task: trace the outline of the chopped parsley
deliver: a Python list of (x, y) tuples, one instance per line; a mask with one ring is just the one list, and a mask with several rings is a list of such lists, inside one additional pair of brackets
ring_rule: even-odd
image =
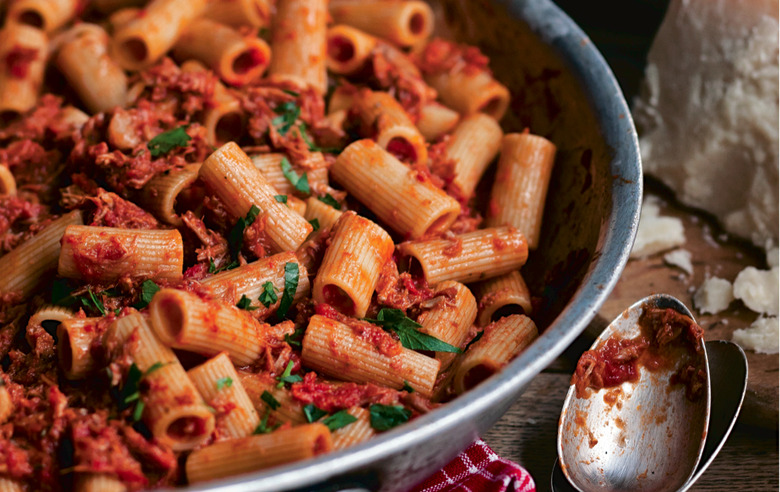
[(277, 106), (274, 110), (279, 116), (275, 117), (271, 121), (272, 124), (282, 136), (286, 135), (295, 123), (300, 115), (300, 109), (294, 101), (287, 101)]
[(261, 397), (262, 401), (266, 403), (273, 411), (279, 408), (281, 404), (271, 393), (266, 390), (262, 393)]
[(278, 317), (283, 318), (287, 313), (292, 304), (298, 286), (299, 276), (299, 269), (297, 263), (289, 262), (285, 264), (285, 281), (284, 288), (277, 312)]
[(309, 221), (313, 228), (313, 231), (311, 232), (315, 232), (320, 229), (320, 224), (318, 219), (316, 218), (314, 218)]
[(268, 427), (267, 423), (270, 412), (267, 411), (263, 417), (261, 421), (257, 426), (253, 432), (253, 434), (265, 434), (270, 433), (277, 429), (282, 424), (280, 423), (273, 427)]
[(160, 288), (154, 281), (146, 279), (141, 285), (141, 291), (138, 302), (133, 306), (138, 309), (142, 309), (148, 306), (154, 296), (160, 289)]
[(223, 389), (224, 388), (229, 388), (231, 387), (233, 383), (233, 379), (230, 377), (221, 377), (223, 378), (219, 378), (216, 382), (216, 387), (218, 391)]
[(279, 381), (277, 384), (277, 388), (283, 388), (285, 383), (291, 384), (303, 381), (302, 377), (298, 375), (292, 375), (291, 372), (294, 365), (294, 361), (290, 360), (287, 365), (282, 375), (278, 376), (277, 379)]
[(274, 198), (277, 202), (285, 204), (289, 203), (288, 202), (288, 196), (286, 195), (275, 195)]
[(241, 299), (239, 301), (236, 306), (237, 307), (244, 310), (251, 311), (258, 309), (256, 306), (252, 306), (251, 303), (251, 299), (249, 299), (246, 295), (242, 295)]
[(250, 208), (245, 217), (239, 218), (236, 223), (230, 231), (228, 235), (228, 243), (231, 253), (231, 255), (234, 260), (235, 265), (238, 266), (237, 260), (243, 246), (243, 238), (245, 229), (253, 224), (260, 212), (259, 208), (253, 204)]
[(148, 142), (147, 146), (153, 158), (155, 158), (167, 153), (177, 147), (182, 147), (187, 145), (191, 138), (186, 132), (186, 126), (181, 126), (162, 133), (156, 136)]
[(407, 391), (409, 393), (413, 393), (414, 391), (414, 390), (408, 382), (409, 381), (404, 380), (404, 381), (402, 389), (403, 391)]
[(143, 379), (168, 364), (156, 362), (145, 371), (147, 372), (142, 372), (135, 363), (131, 363), (125, 383), (119, 395), (119, 405), (121, 410), (128, 408), (135, 402), (135, 407), (132, 414), (133, 421), (138, 421), (141, 419), (145, 405), (141, 398), (140, 387), (140, 383)]
[(285, 177), (293, 186), (298, 191), (307, 195), (311, 193), (307, 175), (305, 172), (299, 177), (286, 157), (283, 157), (280, 162), (280, 166)]
[(308, 404), (303, 407), (303, 411), (306, 418), (309, 423), (312, 423), (318, 420), (327, 415), (326, 411), (321, 409), (313, 404)]
[(305, 332), (306, 327), (302, 326), (295, 329), (294, 334), (284, 334), (284, 341), (288, 343), (290, 346), (301, 347), (301, 341)]
[(357, 418), (351, 415), (346, 410), (342, 410), (324, 419), (322, 423), (328, 427), (330, 431), (334, 431), (338, 429), (346, 426), (358, 420)]
[(262, 289), (263, 289), (259, 297), (259, 301), (267, 308), (277, 301), (278, 298), (273, 284), (271, 281), (267, 281), (263, 284)]
[(88, 299), (84, 296), (80, 296), (79, 298), (83, 306), (86, 307), (94, 306), (95, 309), (100, 312), (101, 316), (106, 316), (106, 311), (103, 302), (92, 292), (91, 288), (88, 288)]
[(381, 431), (385, 431), (404, 423), (408, 421), (411, 416), (411, 411), (401, 406), (374, 404), (369, 407), (371, 427), (376, 430)]
[(365, 319), (365, 320), (382, 327), (388, 331), (393, 331), (397, 333), (403, 347), (413, 350), (420, 350), (459, 353), (463, 350), (417, 330), (422, 326), (404, 315), (400, 309), (382, 308), (377, 315), (377, 319)]
[(341, 206), (339, 202), (331, 195), (329, 194), (324, 195), (326, 196), (320, 196), (319, 195), (318, 200), (328, 205), (337, 210), (341, 210)]

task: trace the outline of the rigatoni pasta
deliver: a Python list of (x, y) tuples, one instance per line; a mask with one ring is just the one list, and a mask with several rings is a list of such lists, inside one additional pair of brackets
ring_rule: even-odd
[[(534, 227), (499, 214), (516, 207), (511, 191), (501, 190), (507, 163), (518, 173), (521, 142), (538, 137), (505, 133), (498, 121), (508, 105), (508, 92), (493, 78), (488, 61), (476, 48), (430, 39), (432, 9), (423, 1), (359, 2), (344, 0), (97, 0), (85, 3), (17, 0), (8, 11), (0, 41), (0, 188), (0, 300), (0, 329), (7, 335), (0, 398), (4, 446), (24, 463), (42, 463), (41, 471), (18, 468), (0, 483), (11, 489), (61, 489), (60, 478), (77, 490), (125, 490), (193, 484), (289, 463), (352, 446), (414, 418), (501, 369), (534, 338), (530, 293), (522, 277)], [(529, 194), (543, 193), (533, 171), (527, 177)], [(487, 171), (504, 141), (497, 178)], [(73, 453), (45, 453), (45, 449), (72, 449)]]

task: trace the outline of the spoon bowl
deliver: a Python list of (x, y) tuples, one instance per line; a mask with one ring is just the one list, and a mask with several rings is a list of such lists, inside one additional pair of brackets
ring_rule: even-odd
[[(668, 356), (673, 363), (659, 364), (652, 371), (646, 368), (653, 366), (653, 361), (637, 368), (638, 380), (578, 395), (575, 385), (571, 386), (565, 400), (558, 431), (558, 454), (563, 472), (577, 490), (650, 491), (675, 491), (681, 489), (693, 476), (703, 452), (710, 414), (710, 382), (705, 346), (699, 337), (700, 354), (694, 367), (705, 377), (698, 399), (686, 397), (686, 386), (671, 383), (680, 376), (685, 353), (682, 349)], [(604, 347), (608, 340), (648, 340), (647, 329), (639, 325), (642, 314), (655, 308), (670, 309), (693, 320), (692, 314), (678, 299), (667, 295), (654, 295), (638, 301), (614, 320), (594, 343), (591, 351)], [(661, 331), (649, 337), (661, 338)]]

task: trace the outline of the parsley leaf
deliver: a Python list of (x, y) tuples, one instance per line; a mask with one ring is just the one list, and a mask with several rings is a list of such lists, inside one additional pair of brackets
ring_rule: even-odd
[(282, 375), (277, 377), (278, 382), (277, 384), (277, 388), (281, 388), (285, 386), (283, 385), (286, 383), (293, 384), (304, 380), (300, 375), (291, 375), (291, 372), (294, 365), (294, 361), (290, 360), (287, 365)]
[(286, 89), (282, 89), (282, 93), (283, 92), (293, 97), (297, 98), (301, 95), (299, 93), (291, 90)]
[(263, 434), (270, 433), (278, 428), (283, 424), (279, 423), (273, 427), (268, 427), (267, 423), (270, 412), (271, 411), (267, 411), (263, 417), (261, 421), (255, 429), (253, 434)]
[(286, 195), (275, 195), (274, 197), (276, 201), (280, 203), (287, 204), (288, 202), (288, 196)]
[(301, 341), (305, 332), (306, 327), (302, 326), (295, 329), (294, 334), (284, 334), (284, 341), (288, 343), (291, 346), (301, 347)]
[(302, 138), (306, 144), (309, 150), (313, 152), (319, 152), (336, 153), (340, 152), (341, 148), (331, 147), (321, 147), (314, 143), (308, 133), (308, 130), (305, 122), (301, 122), (298, 126), (299, 132)]
[(283, 157), (280, 162), (280, 166), (285, 177), (293, 186), (298, 191), (307, 195), (311, 193), (307, 175), (305, 172), (299, 177), (286, 157)]
[(135, 408), (133, 412), (133, 421), (138, 421), (142, 418), (143, 412), (145, 405), (143, 401), (138, 401)]
[(58, 279), (53, 280), (52, 287), (52, 294), (51, 299), (53, 304), (57, 305), (68, 306), (72, 304), (74, 300), (71, 296), (71, 290), (64, 279)]
[(224, 378), (219, 378), (216, 382), (216, 387), (218, 391), (223, 389), (224, 388), (229, 388), (233, 385), (233, 381), (231, 377), (222, 377)]
[(276, 302), (278, 298), (273, 283), (267, 280), (262, 287), (263, 291), (261, 293), (259, 297), (259, 301), (267, 308), (271, 305)]
[(408, 393), (412, 393), (415, 391), (405, 379), (404, 382), (402, 389), (403, 391), (407, 391)]
[(274, 110), (279, 116), (272, 119), (271, 123), (277, 130), (283, 136), (287, 134), (298, 118), (300, 114), (300, 109), (294, 101), (288, 101), (277, 106)]
[(141, 293), (138, 302), (134, 304), (134, 307), (138, 309), (142, 309), (148, 306), (154, 296), (160, 289), (160, 288), (154, 281), (146, 279), (141, 285)]
[(284, 289), (280, 303), (277, 312), (278, 317), (283, 318), (287, 313), (293, 301), (298, 286), (299, 276), (299, 269), (297, 263), (289, 262), (285, 264), (285, 282)]
[(314, 218), (309, 221), (313, 228), (313, 231), (311, 232), (314, 232), (320, 229), (320, 224), (318, 219), (316, 218)]
[(241, 299), (239, 301), (236, 306), (241, 309), (247, 310), (248, 311), (252, 311), (257, 309), (259, 308), (255, 306), (251, 306), (251, 299), (249, 299), (246, 295), (242, 295)]
[(308, 404), (303, 407), (303, 411), (306, 418), (309, 423), (312, 423), (327, 415), (327, 412), (317, 407), (313, 404)]
[[(239, 218), (236, 223), (230, 231), (228, 235), (228, 243), (231, 253), (232, 258), (237, 261), (239, 254), (243, 246), (243, 238), (245, 229), (253, 224), (260, 212), (259, 208), (253, 204), (245, 217)], [(238, 261), (233, 262), (238, 266)]]
[(320, 201), (328, 205), (337, 210), (341, 210), (341, 206), (337, 200), (331, 195), (327, 194), (324, 196), (317, 197), (319, 201)]
[(119, 399), (120, 409), (128, 408), (132, 402), (140, 398), (139, 384), (144, 375), (135, 363), (132, 363), (128, 371), (128, 374), (124, 385), (119, 395)]
[(324, 419), (322, 423), (328, 427), (330, 431), (334, 431), (338, 429), (346, 426), (358, 420), (357, 418), (351, 415), (346, 410), (342, 410)]
[(370, 423), (373, 428), (379, 431), (385, 431), (408, 421), (411, 415), (411, 411), (401, 406), (374, 404), (369, 407), (370, 417)]
[(149, 367), (143, 375), (143, 377), (148, 377), (149, 375), (165, 366), (170, 364), (170, 362), (166, 363), (163, 363), (158, 361), (153, 364), (153, 365)]
[(185, 131), (186, 126), (182, 126), (162, 133), (156, 136), (148, 142), (147, 147), (150, 150), (151, 156), (155, 158), (167, 153), (177, 147), (182, 147), (187, 145), (191, 138)]
[(417, 330), (422, 326), (404, 315), (400, 309), (382, 308), (377, 315), (377, 319), (364, 319), (367, 321), (380, 326), (389, 331), (391, 330), (397, 333), (403, 347), (414, 350), (422, 350), (444, 352), (461, 353), (463, 350)]
[(273, 411), (279, 408), (281, 404), (271, 393), (266, 390), (262, 393), (261, 397), (262, 401), (266, 403)]
[(91, 288), (88, 288), (88, 297), (84, 296), (81, 296), (78, 298), (84, 307), (89, 308), (94, 307), (102, 316), (106, 316), (106, 311), (103, 302), (92, 292)]

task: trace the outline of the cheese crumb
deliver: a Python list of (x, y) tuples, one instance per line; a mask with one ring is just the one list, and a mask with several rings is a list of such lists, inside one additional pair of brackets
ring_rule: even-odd
[(692, 256), (690, 251), (683, 249), (677, 249), (664, 255), (664, 260), (668, 265), (678, 267), (689, 275), (693, 274)]
[(759, 270), (753, 267), (747, 267), (738, 274), (733, 287), (735, 297), (741, 300), (750, 309), (756, 312), (777, 316), (780, 309), (778, 278), (778, 267), (775, 267), (770, 270)]
[(655, 197), (648, 197), (643, 203), (637, 234), (630, 256), (635, 259), (655, 254), (685, 244), (684, 227), (680, 219), (673, 217), (661, 217), (659, 202)]
[(649, 52), (642, 95), (634, 104), (634, 115), (640, 135), (639, 143), (645, 172), (658, 178), (675, 191), (678, 199), (687, 205), (704, 209), (715, 215), (729, 232), (749, 239), (762, 248), (778, 244), (778, 0), (671, 0), (664, 20)]
[(707, 313), (714, 314), (725, 310), (734, 299), (732, 284), (727, 280), (716, 277), (712, 277), (705, 280), (695, 294), (693, 299), (695, 307), (702, 313)]
[(777, 354), (780, 350), (780, 329), (777, 317), (759, 317), (749, 328), (736, 330), (733, 334), (732, 340), (744, 348), (763, 354)]

